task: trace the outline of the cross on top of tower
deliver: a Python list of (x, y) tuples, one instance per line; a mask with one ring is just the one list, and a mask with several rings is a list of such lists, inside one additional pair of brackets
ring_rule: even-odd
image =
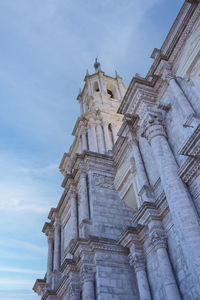
[(94, 65), (95, 70), (97, 73), (100, 69), (101, 71), (101, 66), (99, 62), (97, 61), (98, 57), (96, 57)]

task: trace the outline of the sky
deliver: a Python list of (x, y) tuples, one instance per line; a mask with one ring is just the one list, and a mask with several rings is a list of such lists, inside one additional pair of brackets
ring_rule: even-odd
[(102, 69), (106, 74), (114, 76), (116, 69), (127, 87), (135, 73), (145, 76), (152, 62), (150, 56), (154, 48), (160, 48), (184, 0), (100, 0), (0, 0), (0, 101), (1, 105), (0, 114), (0, 213), (0, 300), (32, 300), (40, 298), (31, 291), (36, 278), (43, 278), (46, 270), (47, 254), (47, 240), (41, 230), (51, 207), (56, 207), (62, 193), (61, 183), (63, 178), (58, 169), (63, 153), (67, 152), (73, 140), (71, 133), (76, 120), (79, 115), (79, 106), (76, 100), (79, 88), (83, 86), (86, 69), (91, 75), (94, 71), (93, 66), (95, 58), (98, 54)]

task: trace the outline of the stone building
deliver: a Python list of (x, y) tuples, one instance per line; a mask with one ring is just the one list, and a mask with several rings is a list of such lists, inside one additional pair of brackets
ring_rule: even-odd
[(33, 288), (43, 300), (135, 300), (157, 300), (200, 299), (200, 114), (200, 5), (198, 0), (187, 0), (183, 5), (161, 48), (152, 50), (153, 63), (145, 78), (136, 75), (132, 80), (127, 90), (118, 74), (114, 77), (106, 75), (101, 69), (99, 62), (95, 62), (95, 74), (86, 74), (84, 88), (78, 94), (81, 112), (73, 131), (74, 141), (68, 153), (64, 154), (60, 164), (60, 170), (64, 177), (62, 184), (64, 191), (56, 208), (51, 208), (48, 218), (49, 222), (45, 223), (42, 230), (48, 237), (48, 257), (47, 272), (44, 279), (37, 279)]

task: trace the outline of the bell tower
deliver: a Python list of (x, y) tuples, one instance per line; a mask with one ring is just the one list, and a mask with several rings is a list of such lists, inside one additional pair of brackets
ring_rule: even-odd
[(138, 300), (137, 288), (135, 282), (135, 276), (128, 262), (127, 250), (118, 244), (118, 238), (126, 227), (131, 225), (132, 211), (124, 204), (114, 186), (114, 181), (116, 173), (116, 169), (113, 163), (112, 149), (117, 139), (117, 134), (122, 122), (122, 116), (117, 111), (126, 90), (121, 77), (116, 73), (115, 77), (108, 76), (101, 69), (100, 63), (96, 60), (94, 65), (95, 73), (91, 75), (87, 73), (84, 79), (85, 83), (83, 89), (79, 91), (77, 99), (80, 105), (80, 113), (72, 133), (75, 138), (68, 152), (64, 154), (60, 164), (60, 170), (64, 177), (62, 184), (64, 191), (56, 208), (51, 208), (49, 215), (50, 222), (44, 224), (43, 231), (48, 236), (48, 262), (46, 279), (35, 282), (34, 290), (46, 297), (50, 290), (54, 298), (47, 298), (53, 300), (62, 299), (70, 300), (74, 299), (81, 300), (95, 300), (113, 299), (120, 300), (122, 294), (124, 299), (133, 299)]
[(76, 153), (82, 153), (86, 150), (104, 154), (111, 150), (117, 138), (117, 131), (119, 130), (121, 123), (121, 115), (116, 113), (122, 99), (125, 93), (126, 89), (122, 81), (122, 78), (116, 72), (116, 76), (112, 77), (105, 74), (101, 69), (100, 63), (96, 60), (94, 65), (95, 73), (91, 75), (89, 75), (88, 71), (84, 79), (85, 83), (83, 89), (80, 89), (77, 99), (80, 105), (80, 116), (77, 121), (72, 134), (75, 136), (75, 145), (74, 149)]

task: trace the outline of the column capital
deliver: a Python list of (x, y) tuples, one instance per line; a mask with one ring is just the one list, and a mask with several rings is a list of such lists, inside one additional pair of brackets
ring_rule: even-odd
[(94, 119), (92, 118), (90, 118), (88, 122), (88, 125), (89, 127), (96, 126), (96, 123)]
[(99, 120), (96, 120), (97, 127), (98, 126), (102, 124), (101, 120), (97, 119)]
[(49, 238), (47, 239), (53, 239), (53, 228), (52, 223), (46, 222), (45, 223), (43, 227), (42, 232), (46, 234), (45, 235)]
[(172, 70), (171, 64), (167, 61), (163, 60), (161, 61), (162, 71), (162, 79), (165, 81), (169, 82), (171, 80), (176, 78), (176, 76), (174, 72)]
[(143, 270), (145, 270), (145, 257), (144, 252), (142, 246), (134, 243), (130, 248), (130, 252), (129, 257), (130, 261), (130, 265), (133, 265), (135, 269), (136, 272)]
[(75, 283), (71, 283), (69, 286), (68, 290), (69, 298), (71, 300), (79, 300), (80, 298), (79, 299), (80, 295), (80, 289), (79, 285)]
[(83, 265), (81, 268), (81, 278), (82, 282), (84, 282), (93, 281), (94, 279), (94, 269), (93, 265)]
[(133, 145), (138, 145), (139, 144), (137, 136), (135, 132), (131, 133), (128, 137), (127, 135), (127, 144), (132, 148)]
[(162, 117), (162, 111), (155, 106), (155, 103), (154, 106), (148, 106), (148, 104), (145, 108), (145, 114), (143, 118), (141, 124), (142, 122), (141, 126), (143, 129), (143, 131), (141, 135), (142, 137), (146, 138), (150, 145), (152, 139), (157, 136), (163, 136), (167, 138), (167, 135), (165, 129), (166, 129), (166, 125), (165, 122)]
[(129, 254), (129, 257), (130, 265), (134, 266), (135, 272), (142, 271), (140, 270), (145, 270), (145, 257), (144, 255), (134, 254), (135, 255)]
[(156, 250), (160, 248), (167, 248), (167, 237), (165, 232), (161, 229), (159, 229), (152, 231), (150, 234), (150, 242), (152, 245)]

